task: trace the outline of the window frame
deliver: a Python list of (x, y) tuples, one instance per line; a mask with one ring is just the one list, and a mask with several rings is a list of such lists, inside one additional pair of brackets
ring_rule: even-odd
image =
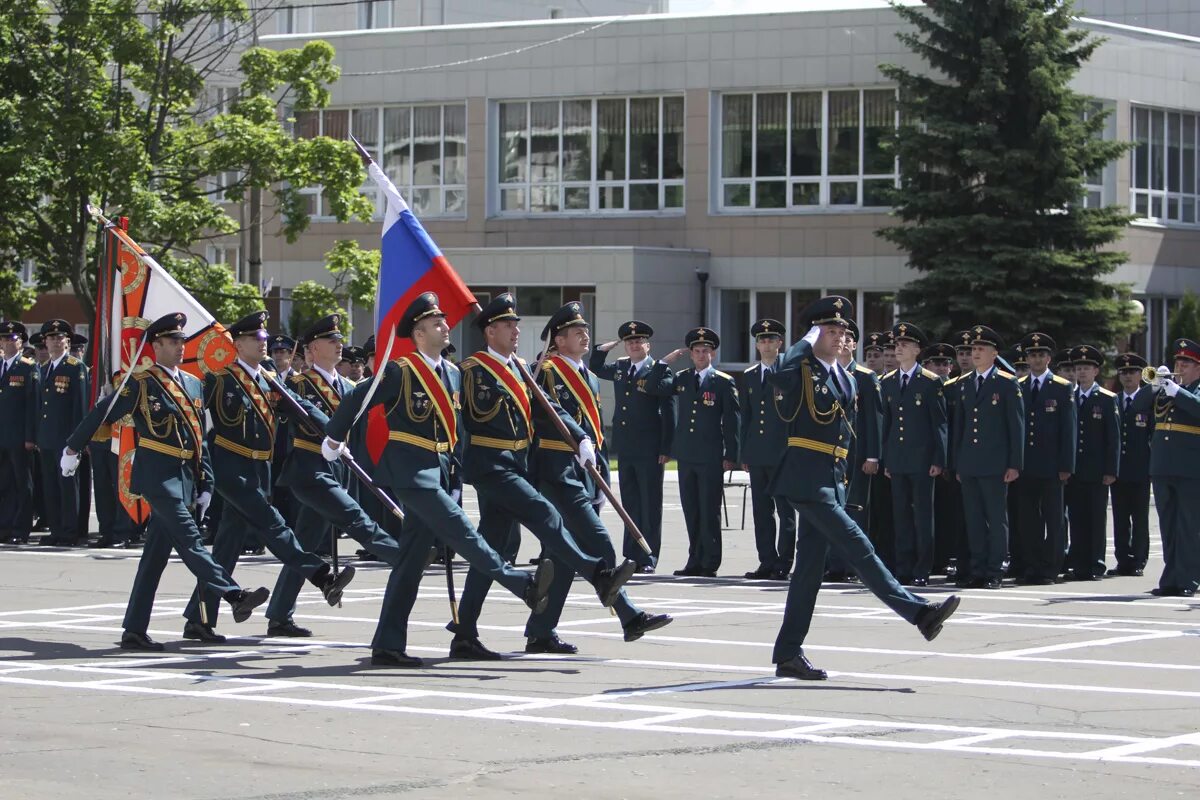
[[(1135, 217), (1133, 225), (1162, 227), (1200, 228), (1200, 112), (1138, 104), (1130, 104), (1130, 140), (1134, 145), (1129, 155), (1129, 175), (1128, 208)], [(1179, 190), (1172, 190), (1169, 172), (1171, 145), (1170, 125), (1173, 115), (1178, 122), (1179, 140), (1179, 161), (1176, 178), (1179, 183)], [(1184, 144), (1182, 136), (1187, 118), (1192, 122), (1191, 150), (1192, 156), (1192, 191), (1184, 191)], [(1147, 163), (1143, 166), (1139, 157), (1140, 139), (1139, 112), (1146, 112), (1148, 134), (1146, 139)], [(1153, 188), (1154, 168), (1158, 149), (1162, 150), (1161, 160), (1158, 165), (1161, 169), (1162, 188)], [(1160, 118), (1162, 126), (1162, 142), (1154, 142), (1155, 116)], [(1146, 186), (1138, 186), (1138, 169), (1144, 166), (1146, 172)], [(1185, 217), (1185, 209), (1191, 207), (1190, 220)], [(1144, 213), (1139, 208), (1139, 200), (1144, 200)], [(1172, 202), (1177, 216), (1171, 216)], [(1157, 204), (1159, 213), (1154, 213)]]

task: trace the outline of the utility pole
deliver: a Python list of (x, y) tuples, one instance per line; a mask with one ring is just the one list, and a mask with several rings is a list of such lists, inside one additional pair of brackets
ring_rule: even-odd
[[(261, 291), (262, 285), (262, 189), (256, 185), (250, 188), (249, 197), (249, 223), (247, 265), (248, 269), (247, 282)], [(257, 3), (252, 3), (250, 9), (252, 16), (252, 43), (256, 48), (259, 43), (259, 20)], [(251, 172), (254, 164), (250, 164)]]

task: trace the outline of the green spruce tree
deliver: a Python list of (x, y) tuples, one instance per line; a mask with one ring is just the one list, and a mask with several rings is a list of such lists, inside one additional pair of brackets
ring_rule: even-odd
[(1130, 219), (1121, 207), (1084, 208), (1085, 177), (1099, 173), (1126, 150), (1127, 144), (1101, 139), (1107, 114), (1091, 99), (1071, 90), (1070, 81), (1102, 42), (1072, 24), (1075, 17), (1071, 0), (925, 0), (924, 8), (892, 4), (897, 14), (915, 29), (898, 35), (902, 42), (929, 64), (924, 73), (886, 64), (881, 71), (898, 84), (902, 121), (894, 141), (902, 181), (892, 201), (900, 223), (878, 232), (906, 253), (911, 267), (922, 274), (903, 288), (898, 298), (905, 315), (941, 338), (977, 323), (989, 324), (1011, 343), (1031, 329), (1049, 333), (1062, 343), (1090, 342), (1104, 348), (1133, 327), (1128, 287), (1106, 280), (1127, 256), (1110, 248)]

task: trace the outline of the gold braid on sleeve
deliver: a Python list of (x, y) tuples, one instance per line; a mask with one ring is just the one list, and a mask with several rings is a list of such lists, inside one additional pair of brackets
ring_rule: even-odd
[(471, 417), (475, 421), (482, 423), (488, 423), (497, 416), (504, 404), (503, 397), (499, 397), (494, 405), (488, 409), (483, 409), (479, 407), (477, 394), (474, 390), (477, 382), (477, 369), (473, 366), (464, 365), (462, 370), (463, 386), (463, 395), (467, 402), (467, 407)]

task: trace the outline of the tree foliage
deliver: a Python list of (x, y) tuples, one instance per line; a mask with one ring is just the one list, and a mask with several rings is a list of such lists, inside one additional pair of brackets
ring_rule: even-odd
[(1200, 340), (1200, 297), (1189, 290), (1184, 295), (1179, 305), (1170, 315), (1168, 326), (1168, 341), (1172, 342), (1181, 338)]
[(342, 314), (347, 319), (343, 329), (348, 331), (352, 328), (348, 311), (349, 306), (370, 306), (374, 303), (380, 260), (380, 250), (362, 250), (355, 240), (338, 240), (327, 256), (327, 268), (333, 278), (333, 285), (329, 286), (313, 281), (303, 281), (292, 289), (292, 308), (289, 318), (289, 329), (297, 335), (322, 317), (336, 313)]

